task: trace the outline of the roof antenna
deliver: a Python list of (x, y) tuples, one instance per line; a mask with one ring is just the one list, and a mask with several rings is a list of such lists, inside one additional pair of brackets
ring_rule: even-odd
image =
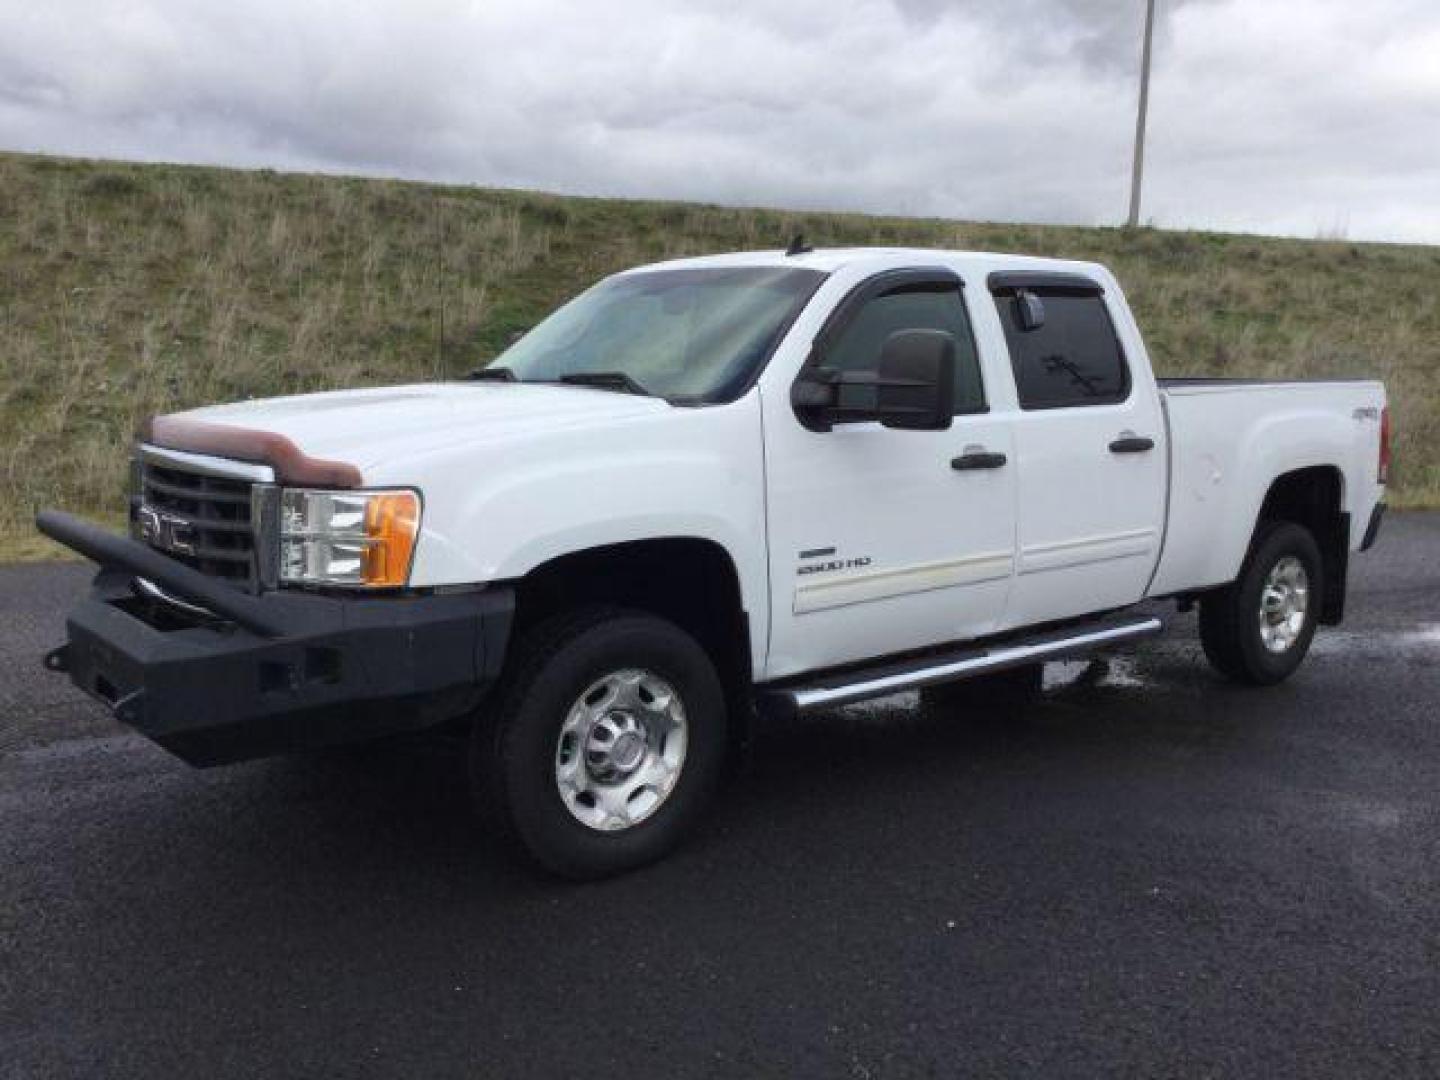
[(811, 252), (815, 249), (806, 244), (803, 232), (795, 234), (788, 247), (785, 252), (786, 257), (791, 257), (806, 254)]

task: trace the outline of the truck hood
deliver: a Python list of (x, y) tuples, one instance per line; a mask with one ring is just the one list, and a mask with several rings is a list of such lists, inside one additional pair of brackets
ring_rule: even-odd
[(365, 474), (376, 466), (459, 443), (487, 445), (565, 429), (606, 428), (629, 420), (666, 413), (674, 409), (666, 401), (593, 388), (556, 385), (477, 382), (424, 384), (322, 393), (241, 402), (192, 410), (166, 418), (283, 436), (307, 456), (352, 464)]

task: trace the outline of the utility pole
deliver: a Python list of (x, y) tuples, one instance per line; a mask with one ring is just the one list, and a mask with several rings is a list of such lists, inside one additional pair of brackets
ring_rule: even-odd
[(1129, 208), (1127, 227), (1134, 228), (1139, 225), (1145, 135), (1146, 131), (1155, 0), (1146, 0), (1146, 13), (1142, 52), (1141, 75), (1134, 150)]

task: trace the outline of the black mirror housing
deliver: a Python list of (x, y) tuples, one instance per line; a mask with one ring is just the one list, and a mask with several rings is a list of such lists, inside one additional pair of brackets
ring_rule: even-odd
[(822, 366), (809, 369), (792, 387), (791, 402), (801, 423), (811, 431), (826, 432), (835, 424), (876, 421), (889, 428), (905, 430), (945, 430), (952, 426), (956, 345), (951, 334), (934, 330), (904, 330), (891, 334), (883, 346), (876, 371), (839, 371)]
[(1037, 330), (1045, 325), (1045, 314), (1043, 302), (1039, 296), (1028, 290), (1022, 289), (1016, 292), (1017, 320), (1022, 330), (1027, 331)]
[(953, 336), (938, 330), (907, 330), (894, 333), (885, 341), (880, 360), (877, 384), (877, 417), (885, 427), (904, 430), (946, 430), (951, 426), (954, 410), (954, 379), (956, 348)]

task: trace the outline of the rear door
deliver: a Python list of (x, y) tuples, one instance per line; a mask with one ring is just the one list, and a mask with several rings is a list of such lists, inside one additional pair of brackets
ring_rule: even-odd
[(1017, 574), (1003, 621), (1006, 627), (1030, 625), (1128, 605), (1141, 599), (1159, 556), (1165, 508), (1166, 456), (1163, 415), (1148, 363), (1131, 363), (1117, 326), (1131, 326), (1121, 310), (1112, 311), (1101, 283), (1080, 275), (1051, 273), (991, 274), (989, 284), (1008, 348), (1018, 396), (1014, 433), (1018, 472)]

